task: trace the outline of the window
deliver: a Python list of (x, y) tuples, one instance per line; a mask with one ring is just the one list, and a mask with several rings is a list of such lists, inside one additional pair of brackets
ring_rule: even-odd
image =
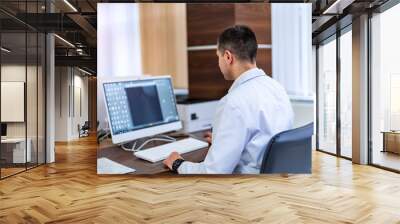
[(318, 106), (318, 149), (331, 153), (336, 153), (336, 131), (336, 91), (337, 74), (336, 69), (336, 39), (332, 38), (333, 39), (319, 46), (318, 51), (318, 101), (319, 99)]
[(371, 122), (370, 129), (372, 145), (370, 157), (372, 164), (400, 171), (400, 102), (399, 98), (400, 94), (400, 66), (398, 54), (400, 51), (400, 32), (398, 32), (398, 23), (400, 20), (400, 5), (397, 5), (379, 14), (375, 14), (371, 19), (371, 36), (372, 44), (371, 64), (372, 68), (371, 75), (371, 79), (370, 118)]
[[(1, 71), (0, 79), (1, 105), (0, 103), (1, 118), (2, 138), (0, 146), (0, 178), (4, 178), (37, 166), (41, 164), (45, 163), (45, 60), (46, 56), (45, 49), (45, 35), (10, 16), (2, 12), (0, 14), (0, 44), (1, 48), (0, 67)], [(45, 2), (43, 1), (37, 1), (33, 2), (18, 2), (18, 13), (40, 13)], [(0, 7), (5, 6), (13, 2), (1, 2)]]
[(318, 130), (317, 149), (326, 152), (337, 155), (351, 160), (352, 154), (352, 26), (350, 25), (341, 30), (318, 45), (317, 57), (318, 79), (318, 105), (317, 109), (318, 115)]
[(340, 154), (345, 157), (352, 158), (352, 38), (351, 25), (348, 32), (345, 31), (340, 37), (340, 140)]

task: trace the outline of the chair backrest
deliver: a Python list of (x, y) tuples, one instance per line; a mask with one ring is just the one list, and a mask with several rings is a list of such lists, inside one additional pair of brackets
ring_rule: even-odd
[(90, 129), (90, 122), (89, 121), (85, 121), (84, 126), (83, 124), (82, 129), (86, 130)]
[(312, 148), (311, 144), (314, 124), (310, 123), (302, 127), (282, 132), (275, 135), (269, 142), (265, 151), (260, 171), (260, 173), (311, 173), (311, 154)]

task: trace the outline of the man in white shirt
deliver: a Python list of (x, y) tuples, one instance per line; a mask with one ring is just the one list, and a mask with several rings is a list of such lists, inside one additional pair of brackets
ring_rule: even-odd
[(210, 148), (204, 162), (196, 163), (186, 161), (176, 152), (172, 153), (164, 162), (167, 167), (180, 174), (230, 174), (235, 173), (258, 174), (268, 142), (275, 134), (292, 128), (293, 118), (293, 113), (289, 99), (284, 89), (279, 83), (268, 76), (256, 66), (257, 41), (254, 33), (247, 26), (235, 26), (225, 30), (219, 37), (217, 51), (220, 69), (225, 79), (234, 81), (227, 94), (220, 101), (216, 111)]

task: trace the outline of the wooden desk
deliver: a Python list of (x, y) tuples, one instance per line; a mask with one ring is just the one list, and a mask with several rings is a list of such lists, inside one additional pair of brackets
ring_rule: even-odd
[[(126, 151), (122, 149), (118, 146), (112, 144), (111, 139), (107, 139), (99, 144), (97, 155), (97, 158), (106, 158), (115, 162), (122, 165), (135, 169), (136, 171), (130, 174), (150, 174), (171, 173), (167, 167), (165, 167), (162, 161), (157, 162), (153, 163), (140, 159), (133, 155), (133, 152)], [(203, 161), (208, 151), (208, 147), (187, 153), (181, 155), (186, 160), (193, 162), (199, 162)], [(147, 147), (152, 147), (156, 146), (160, 144), (160, 142), (155, 142)], [(196, 133), (196, 138), (198, 135)]]

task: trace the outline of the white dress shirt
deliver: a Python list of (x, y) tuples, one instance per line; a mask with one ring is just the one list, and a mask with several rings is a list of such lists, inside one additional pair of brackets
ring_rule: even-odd
[(259, 174), (264, 153), (267, 145), (272, 136), (278, 133), (292, 128), (293, 118), (293, 111), (287, 94), (283, 87), (276, 81), (265, 74), (263, 70), (257, 68), (253, 68), (240, 75), (234, 82), (226, 95), (220, 101), (217, 108), (213, 125), (212, 144), (204, 161), (200, 163), (195, 163), (187, 161), (183, 162), (178, 169), (178, 173), (183, 174), (227, 174), (236, 173)]

